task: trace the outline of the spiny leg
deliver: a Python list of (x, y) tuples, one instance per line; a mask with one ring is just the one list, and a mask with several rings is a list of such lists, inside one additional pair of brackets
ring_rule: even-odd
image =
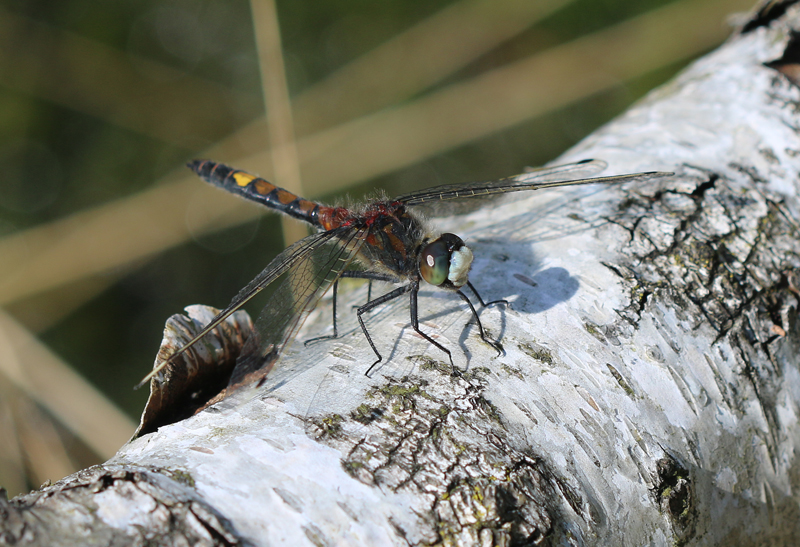
[(498, 356), (502, 354), (503, 349), (500, 343), (487, 338), (483, 327), (479, 317), (473, 305), (466, 295), (461, 290), (457, 290), (456, 293), (467, 303), (478, 326), (482, 340), (493, 347), (498, 351)]
[(337, 318), (337, 300), (338, 284), (339, 280), (337, 279), (333, 285), (332, 303), (333, 319), (333, 334), (316, 337), (307, 340), (303, 343), (306, 346), (323, 340), (334, 339), (338, 338), (338, 330), (336, 316)]
[[(370, 300), (372, 280), (391, 282), (396, 280), (388, 275), (373, 272), (351, 271), (343, 271), (340, 278), (344, 277), (362, 279), (369, 279), (368, 303)], [(339, 279), (334, 282), (332, 300), (333, 322), (333, 334), (321, 336), (309, 339), (304, 342), (305, 346), (324, 340), (334, 339), (338, 338), (337, 315), (337, 303), (338, 285)]]
[(418, 304), (417, 300), (419, 285), (419, 281), (412, 281), (411, 286), (410, 306), (411, 322), (413, 329), (424, 338), (447, 354), (451, 365), (452, 375), (457, 377), (460, 373), (456, 368), (452, 359), (451, 352), (441, 344), (419, 329), (418, 310)]
[[(372, 297), (371, 296), (373, 279), (369, 279), (368, 282), (368, 287), (367, 302), (371, 301)], [(360, 306), (361, 305), (353, 305), (352, 308), (353, 309), (357, 310)], [(384, 281), (388, 281), (391, 282), (392, 280), (387, 279)]]
[(372, 286), (372, 279), (369, 279), (368, 284), (368, 291), (367, 300), (368, 302), (371, 301), (372, 297), (371, 298)]
[(365, 373), (367, 377), (373, 368), (382, 361), (382, 356), (378, 351), (366, 327), (362, 317), (363, 314), (377, 306), (400, 296), (411, 290), (413, 285), (409, 284), (398, 288), (373, 300), (368, 302), (357, 310), (357, 317), (363, 332), (377, 358), (377, 360), (369, 367)]

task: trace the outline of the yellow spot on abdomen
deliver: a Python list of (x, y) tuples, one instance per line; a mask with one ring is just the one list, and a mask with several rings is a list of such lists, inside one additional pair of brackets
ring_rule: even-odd
[(256, 177), (247, 173), (241, 172), (234, 172), (233, 175), (234, 179), (238, 185), (242, 187), (246, 186)]

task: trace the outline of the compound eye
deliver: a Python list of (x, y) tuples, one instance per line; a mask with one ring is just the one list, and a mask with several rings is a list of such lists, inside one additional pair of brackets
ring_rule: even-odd
[(450, 259), (451, 253), (448, 249), (448, 245), (440, 239), (437, 240), (427, 245), (423, 250), (420, 256), (419, 272), (424, 280), (432, 285), (437, 286), (442, 285), (448, 278), (450, 266)]

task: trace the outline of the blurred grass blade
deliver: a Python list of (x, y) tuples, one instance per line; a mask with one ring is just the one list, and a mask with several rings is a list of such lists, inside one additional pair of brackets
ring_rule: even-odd
[[(232, 132), (240, 122), (231, 112), (258, 112), (258, 97), (230, 90), (221, 85), (191, 76), (179, 70), (125, 53), (102, 44), (30, 19), (0, 7), (0, 81), (3, 86), (100, 118), (110, 123), (165, 142), (192, 149), (204, 146)], [(146, 78), (141, 69), (151, 76)]]
[(95, 274), (109, 271), (117, 267), (141, 260), (186, 241), (191, 235), (187, 227), (186, 212), (190, 205), (212, 212), (204, 218), (206, 229), (218, 229), (255, 218), (261, 211), (238, 200), (221, 199), (217, 190), (201, 183), (187, 170), (182, 169), (178, 177), (172, 177), (170, 182), (130, 197), (110, 202), (96, 208), (83, 211), (62, 219), (8, 236), (0, 241), (0, 306)]
[(405, 100), (443, 80), (552, 13), (571, 3), (575, 0), (463, 0), (449, 5), (358, 58), (298, 95), (294, 100), (297, 134), (308, 134)]
[[(102, 119), (110, 123), (162, 141), (189, 148), (197, 148), (216, 141), (234, 130), (239, 118), (230, 113), (258, 112), (258, 97), (226, 88), (218, 84), (191, 76), (174, 68), (111, 48), (103, 44), (31, 19), (0, 7), (0, 82), (7, 87)], [(573, 0), (506, 0), (500, 4), (493, 0), (463, 0), (450, 5), (359, 58), (299, 95), (295, 107), (299, 133), (308, 133), (410, 97), (444, 78)]]
[(0, 485), (8, 491), (10, 497), (28, 491), (22, 449), (20, 445), (16, 426), (14, 422), (13, 408), (16, 402), (17, 395), (12, 387), (0, 380), (0, 439), (3, 439), (0, 443)]
[[(297, 195), (303, 195), (301, 173), (295, 140), (292, 110), (286, 77), (278, 16), (274, 0), (250, 0), (255, 35), (258, 54), (262, 87), (269, 137), (270, 150), (273, 170), (270, 176), (274, 183)], [(286, 246), (308, 235), (308, 230), (301, 224), (283, 216), (282, 223), (284, 242)]]
[(621, 23), (429, 94), (405, 106), (385, 110), (313, 135), (298, 141), (308, 191), (313, 195), (395, 170), (571, 104), (632, 79), (698, 54), (723, 41), (730, 32), (720, 20), (729, 10), (749, 6), (750, 0), (682, 0)]
[(7, 378), (26, 395), (59, 418), (65, 427), (71, 431), (104, 459), (110, 458), (131, 437), (136, 425), (92, 386), (65, 364), (8, 315), (0, 311), (0, 373)]
[(49, 481), (54, 482), (79, 470), (77, 466), (72, 462), (67, 450), (56, 429), (48, 417), (44, 415), (36, 405), (26, 398), (19, 398), (12, 412), (16, 423), (20, 442), (29, 466), (29, 474), (34, 485), (39, 485)]
[[(709, 49), (726, 38), (728, 31), (720, 21), (730, 10), (746, 8), (750, 0), (683, 0), (431, 94), (405, 106), (386, 110), (298, 140), (301, 167), (306, 177), (308, 198), (390, 172), (574, 102)], [(0, 240), (0, 304), (10, 302), (151, 256), (191, 237), (184, 221), (190, 198), (208, 201), (209, 215), (203, 230), (219, 229), (252, 219), (258, 212), (232, 199), (223, 199), (188, 175), (176, 175), (172, 184), (164, 184), (132, 197), (114, 202)], [(265, 127), (255, 122), (207, 151), (204, 155), (236, 162), (237, 167), (259, 172), (271, 169), (270, 151), (263, 151)], [(240, 155), (247, 150), (260, 150), (244, 158)]]
[(40, 292), (31, 297), (5, 306), (5, 310), (32, 333), (40, 333), (45, 331), (71, 315), (79, 308), (117, 283), (124, 274), (125, 270), (120, 270), (114, 273), (108, 273), (83, 277), (70, 284), (47, 291)]

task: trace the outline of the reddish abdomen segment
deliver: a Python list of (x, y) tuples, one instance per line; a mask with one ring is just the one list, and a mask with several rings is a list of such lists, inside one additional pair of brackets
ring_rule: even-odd
[(344, 209), (328, 207), (302, 198), (261, 178), (240, 170), (235, 169), (223, 164), (206, 160), (193, 160), (186, 165), (203, 179), (214, 185), (313, 225), (318, 228), (329, 230), (338, 226), (343, 219)]

